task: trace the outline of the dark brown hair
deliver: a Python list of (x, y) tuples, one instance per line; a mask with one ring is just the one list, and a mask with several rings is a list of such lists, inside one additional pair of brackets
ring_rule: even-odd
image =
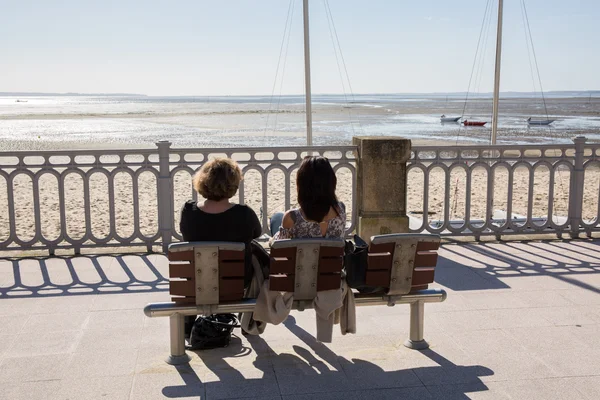
[(333, 169), (327, 158), (320, 156), (307, 156), (304, 159), (297, 173), (297, 182), (298, 202), (305, 216), (309, 219), (321, 223), (328, 213), (331, 206), (338, 210), (338, 201), (335, 194), (337, 182), (337, 178)]
[(207, 199), (217, 201), (233, 197), (238, 189), (240, 181), (242, 180), (242, 173), (237, 163), (231, 159), (225, 158), (216, 158), (205, 163), (193, 177), (193, 187), (198, 193)]

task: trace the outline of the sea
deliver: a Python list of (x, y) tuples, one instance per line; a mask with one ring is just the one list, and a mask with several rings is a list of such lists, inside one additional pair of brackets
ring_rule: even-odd
[[(0, 150), (103, 146), (149, 147), (161, 140), (170, 140), (176, 147), (291, 146), (306, 144), (306, 120), (304, 96), (203, 96), (169, 97), (134, 95), (40, 95), (0, 93)], [(491, 94), (438, 93), (423, 94), (313, 95), (313, 145), (350, 145), (353, 136), (397, 136), (426, 141), (489, 143), (491, 131)], [(515, 144), (538, 143), (569, 143), (574, 136), (584, 135), (591, 141), (600, 141), (600, 92), (551, 92), (542, 97), (539, 93), (505, 93), (501, 94), (498, 143)], [(465, 127), (457, 123), (441, 124), (441, 114), (488, 122), (485, 127)], [(526, 122), (527, 117), (557, 119), (550, 127), (529, 127)]]

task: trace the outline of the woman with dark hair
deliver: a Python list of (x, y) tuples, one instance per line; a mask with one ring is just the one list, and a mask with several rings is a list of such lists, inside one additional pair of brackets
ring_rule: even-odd
[(300, 208), (289, 210), (285, 214), (277, 213), (271, 219), (271, 229), (273, 240), (282, 239), (323, 237), (324, 238), (344, 238), (345, 234), (346, 215), (344, 203), (339, 202), (335, 194), (337, 182), (336, 175), (327, 158), (320, 156), (306, 156), (303, 161), (297, 173), (297, 195)]

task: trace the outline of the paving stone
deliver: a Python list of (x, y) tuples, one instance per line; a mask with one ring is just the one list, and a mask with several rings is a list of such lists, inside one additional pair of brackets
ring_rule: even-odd
[(80, 330), (88, 323), (90, 316), (87, 312), (77, 312), (75, 313), (57, 313), (37, 314), (32, 316), (23, 327), (22, 332), (24, 334), (36, 334), (41, 331), (46, 332), (54, 332)]
[(113, 377), (92, 378), (86, 377), (75, 379), (66, 378), (61, 381), (60, 387), (55, 396), (57, 400), (81, 399), (92, 400), (96, 399), (125, 400), (130, 398), (133, 376), (111, 376)]
[(137, 353), (137, 349), (115, 349), (109, 347), (102, 349), (97, 349), (86, 351), (78, 351), (73, 354), (66, 369), (66, 375), (75, 378), (112, 376), (120, 376), (134, 373)]
[[(30, 317), (29, 315), (14, 315), (12, 316), (0, 316), (0, 335), (15, 335), (19, 334)], [(3, 303), (0, 303), (1, 306)], [(4, 300), (0, 300), (1, 302)]]
[(80, 294), (78, 295), (68, 295), (40, 298), (36, 308), (33, 312), (33, 314), (62, 313), (86, 313), (90, 310), (96, 296), (95, 294)]
[(431, 395), (425, 387), (417, 387), (413, 388), (389, 389), (371, 390), (359, 391), (355, 393), (358, 400), (370, 400), (374, 399), (383, 400), (395, 400), (399, 399), (406, 400), (411, 400), (432, 399)]
[(356, 392), (345, 391), (347, 392), (340, 392), (320, 393), (308, 394), (286, 395), (282, 396), (282, 400), (357, 400), (358, 398)]
[(94, 311), (89, 314), (89, 319), (85, 328), (90, 330), (107, 329), (112, 329), (116, 328), (120, 329), (129, 328), (141, 328), (143, 325), (145, 317), (141, 310), (118, 310), (116, 311)]
[(95, 300), (92, 306), (92, 311), (119, 310), (136, 310), (142, 313), (144, 307), (148, 304), (154, 302), (166, 302), (170, 301), (170, 297), (167, 292), (153, 292), (149, 293), (126, 293), (106, 294), (102, 294), (95, 296)]
[(18, 400), (39, 400), (56, 399), (58, 390), (59, 390), (61, 381), (59, 380), (49, 380), (47, 381), (25, 382), (2, 384), (1, 394), (3, 399)]
[(72, 331), (56, 331), (44, 332), (43, 328), (37, 331), (21, 333), (5, 353), (5, 357), (14, 357), (37, 356), (53, 354), (67, 354), (72, 353), (78, 344), (82, 334), (82, 330)]
[(84, 351), (88, 352), (95, 351), (102, 351), (106, 349), (114, 350), (121, 349), (135, 349), (139, 348), (141, 339), (141, 326), (136, 328), (122, 328), (116, 325), (114, 329), (89, 329), (83, 330), (83, 333), (77, 347), (77, 351)]
[(504, 389), (509, 396), (514, 399), (526, 399), (537, 400), (558, 399), (581, 400), (585, 400), (584, 395), (579, 392), (576, 387), (565, 385), (562, 379), (539, 379), (537, 380), (518, 380), (507, 382), (503, 382)]
[(175, 367), (170, 366), (169, 370), (158, 373), (139, 373), (135, 375), (132, 386), (130, 399), (135, 400), (146, 400), (170, 398), (185, 399), (206, 399), (204, 384), (200, 380), (195, 373), (185, 366)]
[(600, 375), (594, 375), (596, 376), (577, 377), (561, 379), (561, 383), (575, 388), (583, 395), (585, 399), (590, 400), (596, 400), (600, 398)]
[[(0, 299), (0, 318), (4, 316), (23, 316), (32, 314), (38, 307), (42, 299), (38, 298), (11, 298), (7, 296), (2, 296)], [(0, 294), (3, 288), (0, 287)]]
[(58, 354), (50, 355), (22, 357), (4, 358), (0, 363), (0, 382), (9, 382), (15, 384), (22, 382), (38, 381), (57, 380), (62, 378), (65, 374), (66, 368), (70, 361), (71, 355)]
[(473, 382), (471, 383), (467, 383), (427, 386), (427, 389), (433, 398), (437, 400), (462, 400), (466, 399), (481, 400), (501, 400), (512, 399), (504, 388), (504, 382)]
[(473, 361), (473, 362), (491, 372), (480, 378), (483, 382), (516, 379), (528, 379), (554, 377), (560, 376), (555, 368), (542, 360), (534, 353), (529, 351), (518, 341), (502, 330), (490, 330), (467, 331), (460, 333), (453, 333), (452, 337), (457, 343)]

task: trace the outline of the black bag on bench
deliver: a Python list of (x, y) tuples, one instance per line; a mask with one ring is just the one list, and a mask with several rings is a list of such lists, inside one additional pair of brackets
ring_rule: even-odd
[(346, 241), (344, 256), (344, 269), (346, 276), (346, 281), (349, 287), (356, 289), (361, 293), (371, 294), (380, 292), (384, 293), (386, 288), (380, 287), (375, 287), (366, 285), (366, 275), (368, 264), (368, 244), (361, 238), (357, 235), (353, 236), (354, 241)]
[(208, 316), (199, 316), (194, 323), (189, 340), (191, 350), (202, 350), (228, 346), (230, 342), (233, 329), (240, 326), (237, 317), (233, 314), (216, 314)]

